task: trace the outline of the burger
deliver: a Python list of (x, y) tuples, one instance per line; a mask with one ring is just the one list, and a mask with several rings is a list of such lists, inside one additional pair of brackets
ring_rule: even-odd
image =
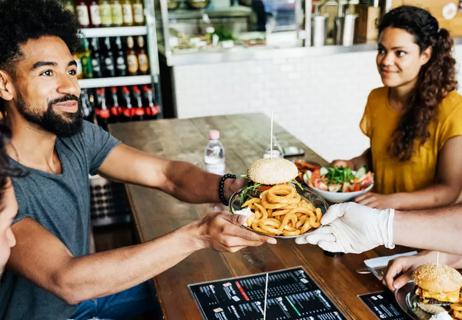
[[(418, 299), (417, 306), (424, 311), (428, 313), (435, 314), (449, 309), (451, 305), (459, 302), (460, 290), (462, 286), (462, 275), (455, 269), (446, 265), (425, 264), (418, 267), (413, 273), (413, 278), (417, 287), (416, 292)], [(456, 319), (462, 319), (461, 317)]]
[(268, 189), (277, 184), (287, 183), (291, 182), (298, 183), (294, 180), (298, 175), (298, 170), (295, 164), (288, 160), (281, 158), (276, 158), (274, 159), (259, 159), (252, 164), (248, 170), (248, 174), (247, 176), (251, 182), (240, 192), (241, 203), (244, 203), (248, 199), (254, 197), (258, 197), (260, 193)]

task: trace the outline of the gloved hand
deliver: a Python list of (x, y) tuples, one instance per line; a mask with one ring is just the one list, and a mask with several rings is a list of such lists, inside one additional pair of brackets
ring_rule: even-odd
[(307, 243), (317, 245), (324, 250), (332, 252), (359, 253), (366, 251), (381, 245), (385, 245), (385, 247), (390, 249), (394, 248), (393, 237), (393, 227), (394, 209), (379, 210), (368, 207), (352, 202), (332, 205), (323, 217), (321, 221), (322, 226), (318, 229), (305, 235), (301, 236), (296, 239), (296, 244), (305, 244)]

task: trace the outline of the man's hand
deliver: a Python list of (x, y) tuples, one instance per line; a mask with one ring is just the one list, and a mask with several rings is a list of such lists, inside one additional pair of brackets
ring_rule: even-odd
[(199, 236), (205, 247), (210, 247), (218, 251), (229, 252), (236, 252), (248, 246), (259, 246), (265, 243), (276, 244), (276, 239), (261, 235), (259, 235), (240, 226), (245, 218), (245, 217), (222, 212), (214, 212), (216, 213), (211, 213), (204, 217), (198, 224), (200, 230), (200, 234)]
[(411, 280), (411, 276), (413, 271), (420, 265), (427, 263), (435, 263), (436, 259), (436, 251), (424, 251), (415, 256), (400, 257), (391, 261), (388, 266), (383, 280), (384, 284), (392, 291), (396, 290), (404, 286), (407, 282)]
[(225, 198), (229, 200), (233, 194), (243, 188), (248, 181), (249, 180), (237, 178), (239, 179), (227, 179), (225, 182), (225, 186), (224, 191)]
[(393, 237), (393, 225), (394, 209), (379, 210), (374, 209), (351, 202), (331, 206), (321, 221), (322, 227), (306, 235), (296, 238), (296, 244), (303, 244), (307, 243), (317, 245), (324, 250), (332, 252), (359, 253), (369, 250), (380, 245), (384, 245), (388, 248), (394, 248)]
[(391, 208), (392, 207), (396, 209), (399, 208), (399, 195), (395, 194), (386, 195), (370, 192), (362, 195), (356, 198), (355, 197), (355, 202), (367, 206), (374, 208), (381, 209)]

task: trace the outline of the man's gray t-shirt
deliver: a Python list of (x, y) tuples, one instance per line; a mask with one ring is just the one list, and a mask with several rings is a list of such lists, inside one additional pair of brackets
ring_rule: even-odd
[[(73, 256), (83, 256), (89, 254), (90, 210), (90, 192), (89, 173), (94, 174), (112, 149), (118, 144), (117, 140), (100, 128), (84, 120), (82, 131), (72, 137), (64, 138), (57, 138), (56, 149), (62, 165), (62, 173), (56, 175), (25, 167), (13, 160), (9, 161), (14, 165), (23, 169), (29, 173), (24, 177), (14, 178), (13, 182), (19, 209), (15, 223), (27, 217), (32, 218), (63, 242)], [(75, 308), (56, 296), (11, 271), (7, 270), (0, 284), (0, 319), (65, 319), (73, 315)], [(41, 255), (48, 255), (46, 251)]]

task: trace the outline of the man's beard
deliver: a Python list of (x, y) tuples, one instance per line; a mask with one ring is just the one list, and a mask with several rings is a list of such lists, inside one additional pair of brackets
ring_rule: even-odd
[[(49, 101), (47, 109), (42, 115), (31, 112), (29, 108), (26, 106), (22, 96), (18, 95), (17, 106), (19, 112), (28, 121), (38, 125), (45, 130), (54, 134), (59, 137), (69, 137), (81, 131), (82, 127), (82, 107), (79, 98), (73, 95), (67, 95), (61, 98), (56, 99)], [(60, 115), (53, 110), (53, 105), (57, 103), (68, 101), (72, 101), (73, 100), (78, 102), (78, 110), (74, 113), (64, 113)]]

